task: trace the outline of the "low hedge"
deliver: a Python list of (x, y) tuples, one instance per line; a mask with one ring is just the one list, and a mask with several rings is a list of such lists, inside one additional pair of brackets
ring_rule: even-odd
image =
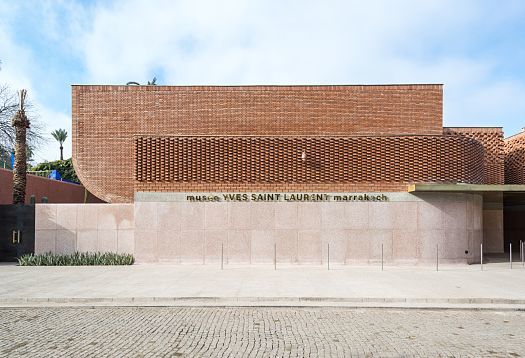
[(64, 255), (50, 253), (34, 255), (35, 254), (28, 254), (21, 256), (18, 260), (20, 266), (77, 266), (100, 265), (131, 265), (134, 263), (134, 259), (133, 255), (129, 254), (105, 253), (82, 253), (76, 252), (72, 254), (62, 254)]

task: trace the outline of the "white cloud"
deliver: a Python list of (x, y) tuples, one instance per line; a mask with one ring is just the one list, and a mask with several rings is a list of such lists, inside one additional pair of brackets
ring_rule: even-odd
[[(387, 2), (309, 1), (267, 2), (240, 2), (158, 1), (153, 4), (143, 1), (120, 1), (110, 8), (101, 8), (94, 12), (92, 31), (86, 33), (82, 41), (86, 64), (92, 79), (96, 81), (122, 81), (130, 76), (146, 76), (157, 68), (165, 69), (167, 80), (177, 83), (230, 83), (349, 82), (356, 77), (367, 82), (385, 82), (396, 76), (397, 69), (391, 66), (403, 52), (417, 52), (428, 38), (440, 37), (439, 32), (449, 33), (469, 19), (469, 12), (461, 6), (461, 11), (450, 14), (442, 2), (410, 2), (411, 6)], [(410, 66), (418, 64), (406, 63)]]
[[(0, 83), (7, 85), (14, 91), (24, 88), (28, 91), (28, 98), (32, 103), (34, 108), (33, 112), (37, 115), (36, 121), (38, 121), (43, 130), (43, 134), (46, 139), (34, 154), (36, 162), (59, 159), (58, 148), (55, 141), (50, 135), (50, 131), (57, 128), (64, 128), (71, 134), (71, 118), (69, 114), (56, 111), (48, 107), (41, 99), (41, 94), (36, 88), (34, 80), (35, 71), (33, 70), (38, 62), (34, 57), (33, 53), (27, 48), (14, 42), (9, 33), (6, 29), (0, 27), (0, 43), (2, 43), (2, 50), (0, 53), (0, 58), (2, 61), (2, 68), (0, 72)], [(64, 154), (67, 158), (71, 156), (71, 141), (70, 137), (65, 144), (65, 150)]]
[(0, 53), (0, 59), (2, 62), (2, 66), (0, 72), (0, 80), (2, 84), (6, 84), (15, 88), (30, 88), (31, 81), (25, 69), (30, 68), (32, 65), (31, 54), (29, 50), (12, 42), (7, 32), (0, 28), (0, 42), (2, 45), (2, 49)]
[[(496, 2), (467, 0), (391, 1), (296, 0), (278, 1), (262, 0), (246, 1), (238, 0), (210, 1), (184, 0), (118, 0), (111, 3), (100, 2), (87, 6), (66, 1), (46, 1), (34, 12), (43, 13), (41, 31), (51, 41), (61, 43), (65, 54), (82, 62), (84, 74), (73, 76), (74, 80), (81, 78), (87, 83), (120, 84), (133, 80), (144, 83), (156, 74), (163, 84), (318, 84), (445, 83), (444, 125), (505, 125), (508, 135), (524, 125), (520, 122), (524, 112), (525, 76), (502, 75), (501, 68), (514, 60), (507, 54), (498, 52), (499, 46), (511, 37), (501, 30), (510, 23), (518, 23), (525, 13), (525, 6), (519, 1)], [(49, 131), (58, 128), (70, 129), (71, 121), (69, 113), (58, 111), (42, 101), (35, 82), (34, 67), (38, 67), (38, 57), (21, 44), (15, 45), (8, 36), (7, 25), (13, 32), (14, 20), (0, 29), (0, 58), (4, 60), (4, 68), (0, 73), (0, 80), (7, 79), (14, 87), (25, 86), (29, 88)], [(53, 140), (41, 154), (50, 159), (59, 156)], [(49, 78), (50, 86), (64, 86), (57, 79)], [(0, 12), (7, 11), (5, 1), (0, 7)], [(69, 106), (69, 97), (61, 100)]]
[[(445, 105), (445, 113), (450, 119), (449, 126), (501, 126), (505, 123), (505, 135), (510, 136), (520, 131), (525, 125), (525, 85), (519, 82), (510, 80), (499, 80), (487, 85), (474, 86), (469, 88), (454, 89), (449, 97), (454, 96), (454, 100), (449, 100), (450, 105)], [(469, 118), (460, 118), (457, 114), (467, 113)]]
[(46, 160), (51, 161), (60, 159), (59, 143), (50, 135), (51, 131), (61, 128), (66, 130), (68, 134), (68, 138), (64, 144), (63, 154), (66, 159), (71, 157), (72, 153), (72, 147), (71, 138), (72, 132), (71, 128), (72, 124), (71, 115), (67, 113), (64, 113), (51, 110), (45, 107), (43, 107), (38, 110), (41, 121), (43, 122), (46, 128), (46, 141), (41, 146), (35, 156), (35, 161), (40, 162)]
[(130, 80), (145, 82), (161, 70), (165, 84), (288, 84), (335, 83), (339, 84), (372, 83), (445, 83), (445, 125), (501, 125), (509, 115), (517, 116), (524, 111), (514, 100), (523, 93), (524, 83), (518, 81), (509, 86), (507, 78), (496, 78), (493, 73), (502, 59), (480, 55), (475, 57), (468, 51), (478, 39), (477, 35), (518, 17), (524, 10), (520, 3), (509, 2), (505, 5), (464, 1), (403, 1), (399, 2), (373, 1), (220, 1), (156, 1), (116, 1), (111, 7), (99, 7), (94, 11), (91, 29), (80, 36), (90, 81), (96, 83), (124, 83)]

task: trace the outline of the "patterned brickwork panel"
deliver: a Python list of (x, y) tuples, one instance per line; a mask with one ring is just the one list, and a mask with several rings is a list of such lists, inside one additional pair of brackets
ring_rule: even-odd
[(201, 137), (182, 136), (178, 137), (139, 137), (135, 139), (135, 152), (136, 164), (135, 177), (138, 182), (165, 182), (205, 184), (205, 188), (209, 190), (222, 188), (221, 184), (250, 183), (258, 188), (260, 184), (349, 184), (372, 183), (449, 182), (482, 183), (484, 175), (483, 166), (483, 146), (471, 138), (456, 136), (400, 136), (366, 137)]
[(382, 182), (352, 183), (249, 183), (227, 183), (191, 182), (161, 181), (134, 181), (134, 192), (145, 192), (406, 192), (409, 182), (388, 183)]
[(505, 140), (505, 184), (525, 184), (525, 133), (520, 133)]
[(448, 128), (444, 128), (444, 133), (448, 135), (458, 135), (473, 138), (482, 144), (485, 150), (485, 161), (484, 159), (485, 171), (484, 184), (502, 184), (505, 182), (504, 167), (505, 157), (504, 138), (502, 129), (498, 127), (492, 128), (480, 128), (450, 127)]

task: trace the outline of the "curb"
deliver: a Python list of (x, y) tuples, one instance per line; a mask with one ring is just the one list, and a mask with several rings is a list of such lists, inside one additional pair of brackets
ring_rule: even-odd
[(119, 306), (128, 307), (167, 307), (190, 306), (239, 307), (333, 307), (360, 308), (375, 308), (454, 309), (485, 309), (508, 310), (525, 310), (525, 299), (489, 298), (377, 298), (373, 297), (357, 298), (325, 297), (121, 297), (117, 298), (101, 297), (71, 297), (23, 298), (13, 297), (11, 298), (0, 298), (0, 307), (4, 308), (27, 307), (111, 307)]

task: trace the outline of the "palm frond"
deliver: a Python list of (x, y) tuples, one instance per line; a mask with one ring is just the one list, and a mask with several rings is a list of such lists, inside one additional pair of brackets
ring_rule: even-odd
[(51, 134), (60, 144), (61, 145), (64, 143), (67, 138), (67, 131), (64, 129), (58, 129), (53, 131), (52, 130)]

